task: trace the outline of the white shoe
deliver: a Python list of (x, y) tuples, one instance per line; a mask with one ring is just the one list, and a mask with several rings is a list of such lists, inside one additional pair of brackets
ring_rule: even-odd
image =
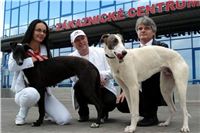
[(16, 125), (20, 126), (25, 124), (25, 120), (23, 118), (17, 117), (16, 116), (15, 123)]
[(25, 123), (25, 119), (27, 115), (29, 108), (27, 107), (20, 107), (20, 109), (17, 115), (16, 114), (15, 124), (21, 126), (19, 125), (24, 125)]

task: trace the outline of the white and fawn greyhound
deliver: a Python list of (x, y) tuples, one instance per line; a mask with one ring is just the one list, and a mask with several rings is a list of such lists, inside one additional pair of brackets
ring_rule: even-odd
[(175, 87), (179, 95), (179, 100), (181, 108), (183, 112), (183, 125), (180, 132), (189, 132), (188, 119), (190, 115), (187, 110), (186, 101), (187, 84), (188, 82), (189, 69), (187, 64), (178, 52), (174, 51), (174, 50), (158, 46), (148, 46), (140, 48), (128, 49), (125, 48), (122, 40), (123, 40), (122, 36), (118, 34), (106, 34), (101, 37), (101, 43), (104, 43), (104, 48), (108, 63), (110, 65), (113, 76), (125, 93), (125, 94), (131, 114), (131, 124), (125, 128), (124, 132), (134, 132), (136, 129), (137, 123), (139, 119), (139, 93), (140, 83), (145, 80), (149, 78), (154, 74), (160, 71), (161, 72), (160, 79), (160, 86), (161, 92), (168, 106), (170, 111), (170, 115), (164, 123), (160, 123), (159, 126), (165, 126), (169, 125), (173, 115), (175, 113), (176, 109), (172, 99), (172, 94)]

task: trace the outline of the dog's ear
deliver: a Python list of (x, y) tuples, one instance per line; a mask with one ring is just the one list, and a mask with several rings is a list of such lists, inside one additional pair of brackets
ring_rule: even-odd
[(23, 45), (23, 46), (26, 52), (27, 51), (32, 48), (26, 43), (24, 44)]
[(100, 43), (106, 43), (107, 42), (107, 38), (108, 38), (110, 34), (105, 34), (101, 36)]
[(16, 48), (17, 42), (11, 42), (10, 45), (10, 47), (12, 51)]

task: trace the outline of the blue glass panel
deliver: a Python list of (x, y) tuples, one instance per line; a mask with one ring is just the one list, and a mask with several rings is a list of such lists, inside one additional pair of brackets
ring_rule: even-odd
[(185, 60), (186, 62), (189, 66), (189, 71), (190, 75), (189, 76), (189, 80), (193, 79), (192, 76), (193, 69), (192, 64), (192, 59), (191, 61), (192, 57), (192, 50), (190, 49), (188, 50), (179, 50), (176, 52), (180, 53)]
[(29, 11), (29, 23), (35, 19), (39, 18), (38, 17), (38, 2), (30, 4)]
[(196, 50), (195, 53), (195, 67), (196, 75), (195, 79), (199, 79), (200, 81), (200, 50)]
[(49, 12), (50, 10), (49, 14), (49, 16), (50, 14), (49, 19), (53, 18), (60, 17), (60, 1), (58, 0), (56, 1), (50, 1), (50, 7)]
[(116, 4), (128, 2), (133, 1), (138, 1), (136, 0), (116, 0)]
[(17, 28), (13, 28), (10, 30), (10, 34), (11, 36), (14, 35), (18, 35), (18, 26)]
[(11, 8), (11, 1), (6, 1), (5, 0), (6, 10)]
[(85, 11), (85, 0), (75, 0), (73, 3), (74, 9), (73, 7), (74, 13), (76, 13)]
[(119, 4), (121, 5), (116, 5), (116, 11), (118, 11), (120, 9), (124, 10), (124, 8), (123, 4)]
[(23, 5), (28, 4), (28, 0), (21, 0), (20, 5)]
[(132, 42), (127, 42), (126, 44), (125, 42), (125, 47), (128, 49), (132, 49)]
[(19, 27), (19, 34), (25, 33), (27, 29), (27, 25)]
[(134, 1), (133, 3), (133, 7), (136, 8), (142, 6), (150, 5), (149, 4), (149, 0), (141, 0), (137, 1), (136, 2)]
[(10, 35), (10, 30), (6, 29), (8, 30), (4, 30), (4, 37), (6, 37), (10, 36), (9, 33)]
[(81, 19), (85, 17), (85, 13), (81, 13), (73, 15), (73, 20)]
[(10, 27), (10, 10), (9, 10), (5, 12), (5, 19), (4, 17), (5, 21), (5, 25), (4, 23), (5, 30), (6, 29)]
[(20, 23), (19, 21), (20, 24), (18, 25), (23, 25), (27, 24), (28, 20), (28, 5), (24, 5), (26, 6), (21, 6), (20, 9)]
[(100, 8), (100, 2), (97, 0), (93, 1), (89, 0), (88, 2), (87, 0), (87, 10), (90, 10)]
[(15, 0), (13, 1), (12, 2), (12, 8), (19, 7), (19, 0)]
[(101, 3), (102, 8), (104, 6), (106, 6), (113, 5), (114, 3), (114, 1), (110, 0), (101, 0), (102, 5)]
[(101, 14), (112, 12), (116, 11), (115, 10), (114, 6), (110, 6), (112, 7), (102, 8), (101, 9)]
[(177, 40), (172, 40), (172, 48), (175, 49), (189, 48), (191, 48), (191, 38), (187, 39), (183, 39)]
[(194, 38), (193, 39), (193, 47), (200, 47), (200, 37), (196, 37)]
[(72, 6), (72, 4), (71, 0), (65, 1), (67, 0), (63, 1), (62, 2), (62, 15), (71, 14), (72, 7), (71, 9)]
[(86, 12), (87, 15), (85, 16), (90, 17), (99, 15), (99, 10), (96, 10), (92, 11)]
[(128, 4), (124, 4), (124, 10), (127, 11), (131, 8), (131, 3), (126, 3)]
[(12, 16), (11, 23), (11, 27), (17, 26), (18, 24), (18, 18), (19, 8), (15, 8), (17, 9), (12, 10)]
[(41, 3), (40, 1), (40, 6), (39, 10), (40, 10), (39, 14), (39, 18), (42, 19), (47, 19), (48, 15), (47, 17), (48, 13), (48, 2), (46, 1), (42, 1)]

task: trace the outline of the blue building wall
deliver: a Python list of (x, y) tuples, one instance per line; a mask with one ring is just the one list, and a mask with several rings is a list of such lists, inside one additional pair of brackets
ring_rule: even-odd
[[(126, 11), (132, 7), (136, 7), (144, 5), (152, 4), (157, 2), (156, 0), (103, 0), (68, 0), (58, 0), (54, 1), (46, 0), (31, 0), (27, 1), (23, 0), (5, 0), (4, 17), (3, 34), (3, 38), (24, 34), (26, 30), (29, 23), (33, 20), (37, 18), (44, 20), (48, 24), (50, 28), (56, 25), (56, 23), (61, 23), (65, 20), (71, 21), (79, 18), (83, 18), (89, 16), (93, 16), (101, 14), (106, 12), (115, 11), (119, 10), (120, 8)], [(200, 83), (200, 31), (194, 31), (190, 32), (186, 32), (181, 34), (177, 33), (166, 35), (161, 35), (157, 36), (157, 39), (166, 43), (169, 44), (170, 48), (177, 50), (184, 58), (190, 66), (190, 72), (189, 83)], [(3, 53), (1, 69), (1, 86), (5, 88), (10, 87), (12, 79), (12, 73), (8, 72), (7, 60), (8, 62), (9, 53)], [(53, 56), (67, 55), (73, 51), (74, 49), (70, 47), (55, 49), (51, 50)], [(139, 42), (135, 41), (131, 41), (125, 44), (126, 48), (131, 48), (138, 47)], [(59, 85), (70, 85), (70, 81), (66, 80)], [(162, 0), (158, 2), (167, 1), (166, 0)]]

